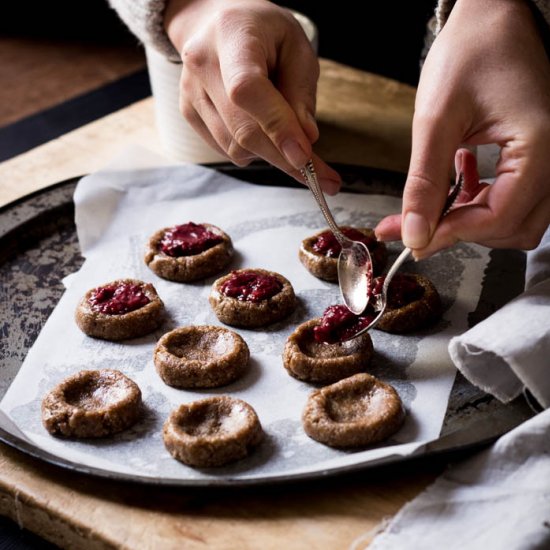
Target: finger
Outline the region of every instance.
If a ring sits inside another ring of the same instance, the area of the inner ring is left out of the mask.
[[[185,116],[197,133],[212,147],[223,155],[239,166],[247,166],[256,156],[251,152],[243,149],[237,146],[234,142],[231,133],[217,111],[213,103],[207,95],[203,93],[200,98],[196,98]]]
[[[448,118],[445,121],[443,116],[438,116],[415,114],[413,122],[413,138],[410,168],[405,186],[403,198],[403,212],[402,235],[405,246],[414,249],[426,247],[430,241],[437,226],[449,187],[449,174],[453,161],[455,153],[461,140],[459,125]]]
[[[260,41],[247,35],[242,41],[234,40],[229,45],[225,44],[220,47],[220,68],[225,89],[229,101],[243,110],[252,117],[287,162],[296,169],[301,169],[312,156],[311,143],[302,128],[294,111],[269,79],[266,57]]]
[[[455,205],[459,205],[467,203],[474,199],[488,184],[479,182],[479,177],[477,169],[477,161],[474,154],[467,149],[460,149],[456,152],[455,159],[455,172],[463,174],[463,187],[456,200]],[[379,222],[375,229],[375,233],[378,240],[383,241],[393,241],[401,239],[401,234],[402,214],[395,214],[386,217]]]
[[[375,228],[375,235],[377,240],[385,242],[395,241],[401,239],[401,232],[402,214],[392,214],[394,215],[387,216],[380,221]]]
[[[455,156],[455,168],[457,173],[462,173],[463,177],[463,185],[461,190],[455,201],[456,205],[467,203],[473,200],[488,184],[479,181],[479,174],[477,168],[477,160],[474,154],[467,149],[459,149]]]
[[[319,63],[305,35],[297,23],[298,27],[296,41],[285,41],[282,47],[280,68],[277,78],[277,88],[296,114],[301,125],[311,143],[315,143],[319,137],[319,130],[315,119],[317,83],[320,73]]]
[[[312,158],[318,180],[321,187],[326,194],[331,195],[337,194],[341,187],[341,179],[338,173],[328,165],[319,157],[313,153]],[[303,185],[306,185],[304,177],[300,171],[295,170],[289,173],[294,178]]]
[[[423,259],[444,248],[451,246],[459,241],[469,241],[496,248],[507,248],[530,249],[535,247],[539,242],[550,221],[550,197],[541,200],[537,200],[530,210],[525,212],[521,222],[509,225],[510,216],[503,213],[496,212],[489,206],[492,201],[489,195],[497,193],[496,182],[478,195],[473,202],[458,208],[443,219],[429,245],[423,249],[413,251],[416,259]]]
[[[550,223],[550,198],[539,203],[529,214],[520,228],[513,236],[500,239],[489,240],[478,243],[491,248],[511,248],[525,250],[531,250],[535,248],[539,245],[542,238]]]
[[[258,124],[247,112],[232,104],[222,88],[211,85],[212,100],[201,103],[203,107],[201,114],[205,120],[212,121],[207,124],[221,146],[229,157],[236,162],[248,158],[252,155],[261,158],[295,178],[298,182],[303,183],[303,178],[300,171],[290,164],[274,145]],[[341,186],[341,179],[337,172],[331,168],[316,155],[312,154],[316,168],[318,179],[322,189],[330,195],[336,194]]]

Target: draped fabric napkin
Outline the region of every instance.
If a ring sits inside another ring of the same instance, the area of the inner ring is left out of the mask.
[[[453,338],[449,345],[449,352],[454,363],[469,381],[504,402],[512,400],[527,388],[544,408],[550,408],[550,228],[538,248],[528,254],[525,292],[488,318],[464,334]]]
[[[550,548],[550,270],[550,227],[539,247],[528,255],[525,292],[490,317],[461,336],[453,338],[448,348],[455,364],[470,381],[505,402],[514,398],[527,388],[546,410],[505,435],[491,448],[462,463],[450,468],[429,488],[401,510],[386,528],[369,546],[369,550],[445,548],[464,548],[485,550],[495,548],[518,549]],[[353,547],[360,548],[361,540]]]
[[[454,467],[449,468],[433,485],[402,509],[385,530],[368,546],[368,550],[421,550],[443,548],[447,550],[489,550],[498,549],[529,550],[550,548],[550,408],[500,438],[493,447]],[[355,543],[354,550],[365,547]]]

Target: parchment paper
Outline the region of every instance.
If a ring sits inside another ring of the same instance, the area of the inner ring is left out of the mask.
[[[402,270],[422,273],[431,278],[441,293],[445,308],[444,318],[431,329],[405,336],[391,335],[375,330],[372,334],[376,356],[367,371],[394,385],[403,400],[408,414],[404,426],[393,438],[375,447],[353,451],[333,450],[306,437],[301,424],[301,412],[313,386],[293,379],[285,372],[281,357],[286,338],[301,321],[320,316],[327,306],[341,301],[337,286],[314,278],[299,262],[297,254],[301,240],[326,226],[309,190],[259,186],[241,182],[199,166],[161,166],[164,161],[142,150],[132,149],[116,160],[116,165],[80,180],[75,195],[77,230],[85,260],[83,267],[67,281],[67,290],[51,315],[0,406],[27,438],[49,452],[84,465],[143,478],[198,481],[235,480],[265,480],[315,473],[412,453],[439,435],[455,373],[446,348],[451,337],[467,329],[467,314],[476,308],[488,255],[484,248],[463,243],[426,261],[406,263]],[[230,268],[259,267],[279,272],[291,281],[299,299],[299,308],[287,319],[264,329],[252,330],[236,329],[248,343],[251,354],[250,368],[243,378],[223,388],[212,390],[180,390],[166,386],[156,373],[151,356],[156,342],[163,333],[177,326],[193,324],[219,324],[207,300],[214,277],[197,284],[179,284],[163,280],[150,271],[143,261],[144,247],[149,235],[159,228],[189,221],[210,222],[224,229],[232,237],[237,254]],[[141,388],[146,409],[143,420],[126,432],[104,440],[74,441],[51,437],[41,425],[40,403],[45,393],[67,376],[83,369],[117,368],[132,378]],[[219,469],[192,469],[172,459],[163,446],[161,428],[170,411],[180,403],[225,393],[245,400],[255,408],[267,435],[252,457]],[[74,310],[80,298],[90,288],[124,277],[133,277],[153,283],[167,307],[168,319],[160,329],[148,337],[116,343],[95,340],[82,334],[74,322]],[[372,227],[385,214],[400,211],[400,201],[394,197],[343,193],[328,200],[339,223]],[[394,244],[390,247],[391,261],[401,248]]]

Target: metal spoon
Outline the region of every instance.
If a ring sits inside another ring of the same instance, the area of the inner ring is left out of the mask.
[[[370,293],[368,292],[372,279],[372,260],[368,249],[364,243],[352,240],[345,236],[337,225],[329,209],[318,181],[312,159],[310,160],[301,172],[308,186],[317,202],[323,215],[335,237],[341,246],[337,267],[340,290],[344,303],[353,313],[358,315],[364,311],[368,303]]]
[[[411,252],[411,248],[405,248],[396,259],[386,274],[381,292],[376,296],[374,310],[377,314],[368,325],[360,330],[349,339],[353,339],[370,330],[376,326],[380,320],[386,309],[387,303],[388,288],[393,277],[403,263]],[[449,213],[463,187],[463,173],[460,173],[450,191],[444,205],[443,211],[440,217],[440,220]]]

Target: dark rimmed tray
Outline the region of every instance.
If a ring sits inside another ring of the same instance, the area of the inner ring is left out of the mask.
[[[63,292],[62,278],[80,267],[82,262],[76,237],[72,197],[78,177],[55,185],[22,198],[0,209],[0,308],[2,336],[0,340],[0,399],[17,373],[25,356]],[[531,415],[529,408],[520,400],[505,407],[458,377],[453,389],[441,438],[428,446],[424,454],[446,451],[454,451],[489,441],[520,423]],[[486,284],[478,306],[469,319],[471,325],[482,319],[521,291],[523,287],[524,255],[514,251],[493,251],[486,275],[491,284]],[[404,175],[386,171],[339,164],[336,169],[341,173],[349,191],[383,194],[400,195],[404,181]],[[29,443],[8,430],[0,429],[0,440],[18,449],[48,462],[82,472],[116,479],[135,480],[130,476],[109,472],[60,459]],[[277,170],[262,164],[241,168],[225,164],[215,166],[218,170],[239,179],[257,184],[292,186],[296,185],[292,180]],[[370,463],[332,470],[326,475],[374,465]],[[319,477],[318,473],[302,476],[280,477],[275,481],[288,481],[304,477]],[[240,480],[226,483],[234,486],[252,482]],[[163,481],[139,479],[143,482],[158,484]],[[391,457],[381,462],[404,459]],[[223,485],[216,479],[216,485]]]

